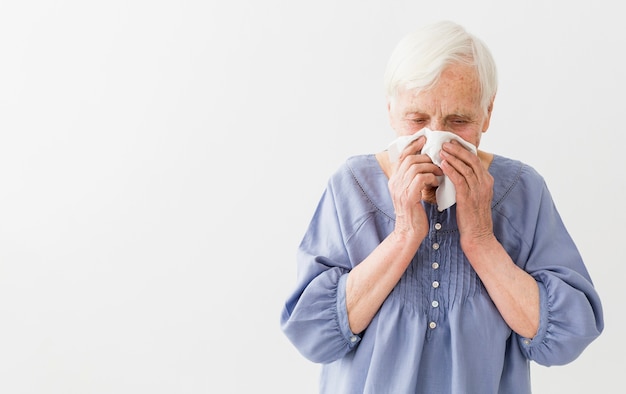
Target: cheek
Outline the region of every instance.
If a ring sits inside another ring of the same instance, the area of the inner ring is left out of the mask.
[[[483,132],[476,132],[472,137],[471,143],[478,147],[480,143],[482,135]]]
[[[399,122],[399,127],[394,129],[399,136],[411,135],[414,134],[419,131],[426,126],[422,125],[419,125],[412,122]]]
[[[457,135],[466,141],[478,147],[481,139],[482,134],[483,133],[477,130],[471,130],[473,131],[461,132],[456,132]]]
[[[417,127],[414,123],[405,121],[407,120],[400,119],[392,113],[390,113],[389,118],[390,124],[392,128],[398,136],[404,136],[413,134],[421,129],[421,127]]]
[[[478,149],[479,144],[480,146],[480,142],[482,134],[482,133],[477,135],[475,141],[471,143],[473,143]]]

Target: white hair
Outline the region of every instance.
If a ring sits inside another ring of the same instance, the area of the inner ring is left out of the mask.
[[[494,99],[497,89],[497,73],[494,59],[486,45],[479,39],[465,30],[462,26],[450,21],[441,21],[423,27],[404,37],[396,46],[388,62],[384,78],[386,96],[393,101],[400,88],[419,91],[428,89],[436,83],[444,68],[450,64],[463,64],[476,67],[480,84],[480,98],[481,106],[486,112]]]

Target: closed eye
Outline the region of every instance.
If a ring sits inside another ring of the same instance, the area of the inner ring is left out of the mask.
[[[471,119],[469,117],[456,115],[457,116],[452,116],[447,119],[448,124],[460,125],[464,125],[470,123],[471,123]]]

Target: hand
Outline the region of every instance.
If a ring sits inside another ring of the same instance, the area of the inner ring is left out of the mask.
[[[461,244],[464,249],[468,246],[491,240],[493,236],[493,227],[491,209],[493,193],[493,177],[483,165],[479,157],[468,151],[458,141],[452,141],[443,144],[440,154],[442,159],[441,168],[443,172],[452,182],[456,188],[457,221],[461,238]]]
[[[435,202],[435,191],[439,184],[437,177],[443,175],[442,170],[432,162],[429,156],[420,153],[427,139],[422,136],[407,146],[400,155],[398,161],[394,164],[388,184],[396,215],[396,221],[395,230],[403,234],[414,235],[420,238],[420,242],[426,235],[428,231],[428,219],[421,203],[422,200]]]

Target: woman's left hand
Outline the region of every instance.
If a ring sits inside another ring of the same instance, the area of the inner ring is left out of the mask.
[[[491,209],[494,182],[493,178],[481,161],[479,157],[466,149],[456,141],[443,143],[440,154],[442,159],[441,168],[443,172],[454,184],[456,191],[457,217],[462,246],[476,245],[493,237],[493,227]]]

